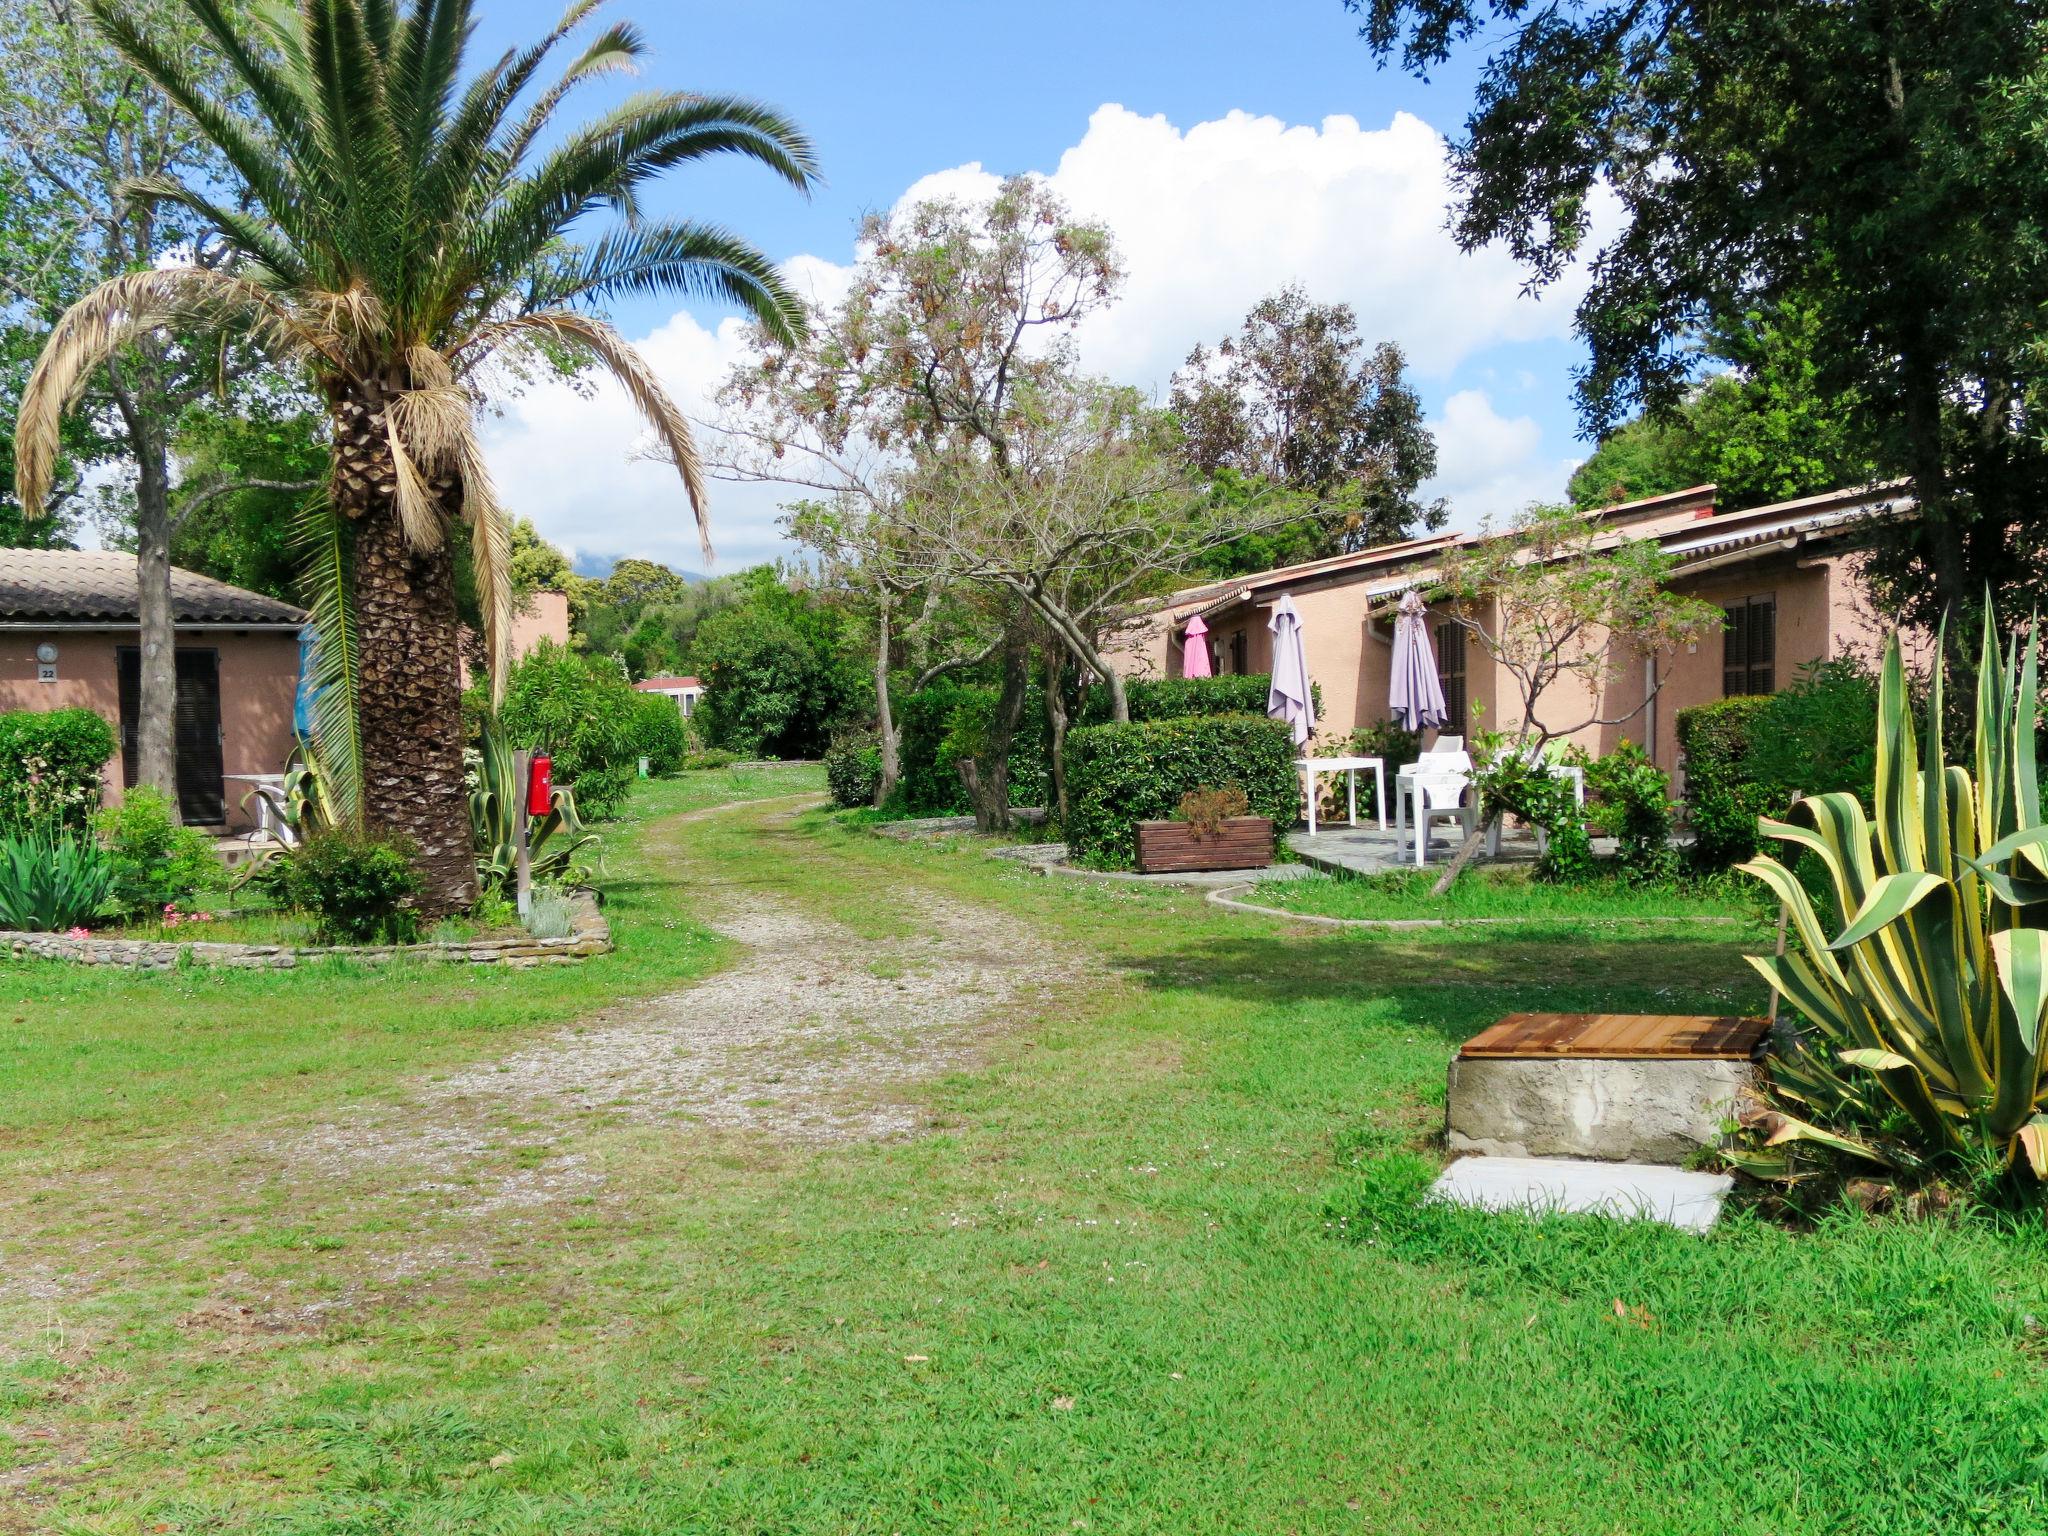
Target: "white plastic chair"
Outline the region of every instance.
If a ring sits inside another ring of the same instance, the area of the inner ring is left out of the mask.
[[[1404,829],[1413,831],[1415,866],[1425,866],[1430,824],[1433,820],[1456,820],[1468,837],[1476,826],[1477,795],[1471,780],[1471,758],[1461,748],[1427,753],[1397,778],[1397,858]]]

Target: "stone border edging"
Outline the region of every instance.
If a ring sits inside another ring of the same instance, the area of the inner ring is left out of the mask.
[[[572,931],[567,937],[542,939],[526,935],[496,939],[373,946],[304,946],[239,944],[222,942],[84,938],[38,932],[0,931],[0,942],[14,957],[53,960],[92,966],[117,966],[140,970],[172,970],[183,964],[221,968],[283,970],[337,956],[379,965],[394,958],[413,958],[436,963],[459,963],[527,968],[541,964],[574,963],[615,949],[610,929],[592,892],[572,892]]]
[[[1207,902],[1232,910],[1285,919],[1289,921],[1341,928],[1365,928],[1397,931],[1475,926],[1508,926],[1563,921],[1584,923],[1741,925],[1749,920],[1739,917],[1705,914],[1694,916],[1660,914],[1607,918],[1549,918],[1537,916],[1507,917],[1347,919],[1291,911],[1236,899],[1236,893],[1254,889],[1250,882],[1213,889],[1206,895]]]

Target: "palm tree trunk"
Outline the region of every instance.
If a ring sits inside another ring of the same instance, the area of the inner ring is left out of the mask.
[[[463,769],[462,691],[453,556],[448,544],[427,552],[412,547],[401,525],[381,402],[344,396],[335,405],[334,505],[354,523],[352,558],[353,608],[360,655],[358,713],[361,734],[363,817],[367,831],[400,836],[414,844],[424,887],[417,905],[428,922],[472,904],[475,894],[475,861]],[[445,509],[461,492],[454,482],[435,482]]]

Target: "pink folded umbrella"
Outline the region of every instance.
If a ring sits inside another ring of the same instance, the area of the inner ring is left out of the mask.
[[[1208,627],[1199,614],[1189,620],[1184,631],[1183,676],[1188,678],[1207,677],[1213,675],[1207,639]]]

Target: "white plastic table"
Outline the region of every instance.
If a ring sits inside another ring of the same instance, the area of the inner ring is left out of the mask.
[[[1374,776],[1379,830],[1386,830],[1386,791],[1383,758],[1374,756],[1338,756],[1297,759],[1297,766],[1302,776],[1307,809],[1307,832],[1313,836],[1317,829],[1317,778],[1324,773],[1344,772],[1347,779],[1347,817],[1349,825],[1356,826],[1356,802],[1357,772],[1369,768]]]

